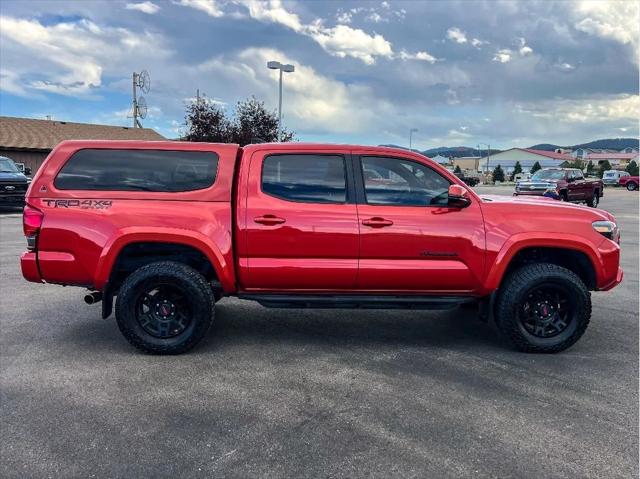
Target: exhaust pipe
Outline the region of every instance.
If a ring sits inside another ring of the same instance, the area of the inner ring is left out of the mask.
[[[96,291],[88,293],[84,296],[84,299],[85,303],[90,305],[93,304],[97,303],[101,301],[103,296],[102,292]]]

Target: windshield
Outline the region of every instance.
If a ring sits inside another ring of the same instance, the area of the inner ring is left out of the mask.
[[[7,173],[18,173],[20,172],[13,162],[13,161],[7,158],[0,157],[0,172]]]
[[[565,178],[565,172],[562,170],[539,170],[532,176],[531,180],[559,180]]]

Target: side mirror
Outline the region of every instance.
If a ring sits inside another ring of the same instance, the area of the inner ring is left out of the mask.
[[[30,175],[32,171],[30,167],[25,167],[24,174],[26,175]]]
[[[463,187],[456,184],[451,184],[448,189],[448,204],[450,207],[461,208],[467,207],[471,202],[468,191]]]

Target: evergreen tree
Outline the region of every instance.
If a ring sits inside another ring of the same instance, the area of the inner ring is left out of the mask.
[[[515,166],[514,164],[514,169],[511,175],[511,181],[514,181],[516,175],[522,173],[522,167],[519,161],[516,161]]]
[[[530,171],[531,174],[533,174],[537,171],[541,169],[543,169],[542,168],[539,162],[537,160],[533,165]]]
[[[608,160],[604,160],[599,166],[598,171],[598,178],[602,178],[604,174],[604,172],[612,169],[611,165]]]
[[[496,181],[503,182],[505,181],[505,177],[504,172],[500,165],[498,164],[493,171],[493,181],[496,182]]]
[[[637,163],[633,160],[632,159],[625,169],[625,171],[629,173],[632,176],[638,176],[639,174],[639,168]]]
[[[454,168],[454,173],[462,173],[462,172],[459,165],[456,165],[455,170]]]
[[[587,167],[586,172],[587,176],[593,175],[594,166],[592,161],[590,160],[587,165]]]

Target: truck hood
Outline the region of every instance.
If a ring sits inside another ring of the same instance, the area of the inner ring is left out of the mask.
[[[21,173],[5,172],[0,172],[0,182],[8,182],[8,181],[21,183],[22,182],[26,183],[28,181],[27,180],[26,176]]]
[[[494,195],[489,195],[481,194],[480,197],[487,206],[494,204],[499,205],[512,204],[514,209],[517,211],[518,206],[534,206],[542,211],[547,210],[549,215],[555,217],[568,214],[587,216],[591,216],[593,221],[600,220],[606,220],[615,221],[615,217],[606,211],[581,205],[563,202],[551,198],[539,196],[530,197]]]

